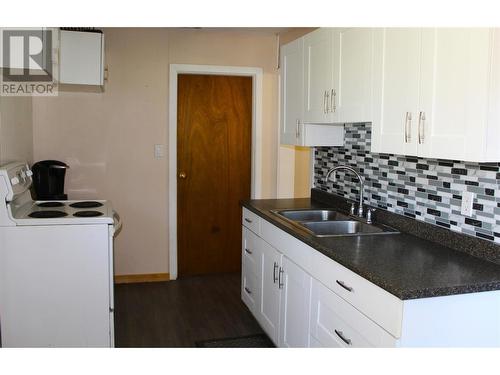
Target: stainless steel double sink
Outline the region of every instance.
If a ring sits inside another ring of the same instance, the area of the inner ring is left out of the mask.
[[[286,221],[300,227],[317,237],[355,236],[366,235],[395,234],[399,232],[393,228],[380,224],[368,224],[351,216],[329,209],[284,209],[282,210],[273,210],[272,212]]]

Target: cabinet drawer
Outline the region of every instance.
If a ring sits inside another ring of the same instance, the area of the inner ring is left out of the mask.
[[[343,266],[318,252],[315,252],[313,258],[314,275],[318,280],[372,320],[382,327],[394,337],[399,338],[401,334],[403,303],[401,300]]]
[[[242,265],[247,268],[250,272],[257,274],[258,273],[259,251],[261,246],[260,243],[261,239],[255,234],[251,231],[245,227],[243,227],[242,230],[243,235],[242,240]]]
[[[258,279],[256,274],[243,265],[242,272],[242,277],[241,294],[243,302],[245,303],[252,313],[256,314],[258,310],[257,302],[259,301],[258,295],[259,291],[258,284]]]
[[[310,323],[311,335],[322,345],[326,347],[394,347],[396,344],[396,339],[341,298],[336,294],[317,281],[313,280],[311,304],[311,318]]]
[[[249,210],[243,207],[242,212],[242,224],[249,229],[255,233],[255,234],[260,235],[260,229],[261,231],[260,224],[261,220],[259,216]]]

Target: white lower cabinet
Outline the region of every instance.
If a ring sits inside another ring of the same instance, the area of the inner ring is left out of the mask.
[[[310,323],[310,333],[321,346],[326,347],[394,347],[396,344],[396,339],[333,292],[316,280],[312,280],[312,287]]]
[[[259,287],[261,291],[261,298],[258,310],[255,315],[263,329],[275,344],[278,345],[279,333],[279,314],[281,298],[279,278],[281,268],[282,254],[262,240],[259,256]]]
[[[322,254],[311,247],[248,210],[243,209],[242,299],[268,335],[278,347],[500,347],[500,291],[496,291],[402,300]]]
[[[309,328],[310,298],[312,277],[301,268],[284,256],[279,278],[281,291],[280,320],[280,334],[279,347],[309,347]]]

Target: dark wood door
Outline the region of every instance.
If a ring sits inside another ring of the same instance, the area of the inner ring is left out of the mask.
[[[207,75],[179,75],[178,79],[177,186],[177,200],[178,270],[179,276],[231,272],[238,272],[241,268],[241,211],[239,200],[250,198],[251,168],[252,81],[251,77]]]

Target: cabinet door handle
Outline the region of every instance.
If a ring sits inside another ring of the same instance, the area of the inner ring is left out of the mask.
[[[283,268],[281,267],[280,266],[279,270],[278,285],[279,289],[282,289],[284,285],[282,282],[282,276],[284,272]]]
[[[249,294],[252,294],[251,290],[249,288],[245,287],[244,286],[245,291]]]
[[[405,143],[410,143],[411,141],[411,126],[412,116],[411,112],[406,112],[405,123],[404,125]]]
[[[244,220],[249,223],[252,223],[252,220],[248,218],[245,218]]]
[[[351,345],[351,340],[344,337],[344,336],[342,331],[338,331],[336,328],[334,331],[341,340],[348,345]]]
[[[327,113],[326,106],[326,90],[324,91],[323,104],[323,112],[326,113]]]
[[[278,279],[276,275],[276,272],[278,268],[278,264],[275,262],[274,261],[273,272],[273,283],[277,283],[276,282]]]
[[[326,95],[326,113],[329,113],[330,111],[329,104],[329,100],[330,94],[327,90]]]
[[[245,247],[245,252],[250,255],[254,253],[250,250],[246,248]]]
[[[296,121],[296,138],[299,139],[300,135],[300,122],[298,118]]]
[[[343,288],[350,292],[354,291],[353,290],[353,288],[348,286],[342,281],[336,280],[336,283],[339,285]]]
[[[424,142],[425,123],[425,112],[421,111],[420,110],[419,117],[418,132],[418,136],[419,144],[423,144]]]
[[[335,113],[336,111],[336,90],[332,89],[331,92],[332,109],[332,112]]]

